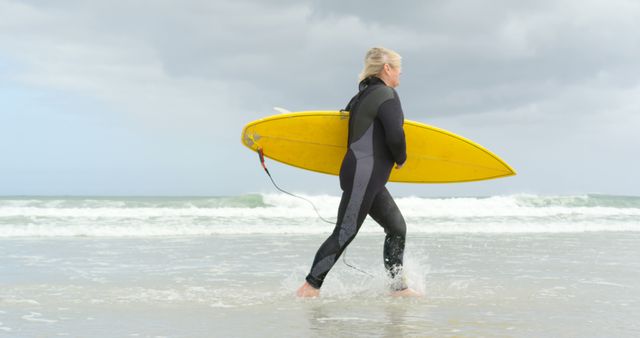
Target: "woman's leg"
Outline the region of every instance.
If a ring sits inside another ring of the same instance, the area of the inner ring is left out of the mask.
[[[391,286],[393,290],[402,290],[407,288],[402,271],[403,265],[403,256],[405,244],[406,232],[406,223],[400,211],[388,190],[384,187],[376,196],[369,211],[369,215],[378,223],[383,227],[386,234],[383,251],[384,265],[393,281]]]

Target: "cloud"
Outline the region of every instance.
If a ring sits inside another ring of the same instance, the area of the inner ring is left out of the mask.
[[[360,2],[314,1],[314,9],[324,17],[355,16],[365,24],[378,25],[402,32],[409,32],[410,44],[399,44],[397,48],[402,52],[407,65],[403,88],[403,95],[419,96],[418,88],[422,89],[423,104],[407,105],[419,111],[447,112],[452,115],[481,113],[487,111],[518,109],[546,101],[560,100],[565,87],[573,88],[583,85],[595,85],[594,89],[601,88],[600,80],[617,88],[631,88],[639,82],[628,73],[640,71],[640,66],[635,60],[640,51],[634,33],[640,29],[637,18],[640,13],[640,4],[633,1],[616,1],[605,4],[599,1],[539,1],[528,3],[505,1],[494,1],[489,4],[468,0],[452,1],[400,2],[391,5],[385,2]],[[592,108],[575,114],[596,113]]]
[[[391,6],[385,2],[281,1],[277,2],[239,1],[219,2],[189,1],[176,8],[173,2],[159,1],[150,6],[139,2],[84,3],[75,1],[48,2],[3,2],[3,43],[6,52],[29,65],[29,73],[21,79],[31,83],[95,92],[112,100],[125,95],[105,88],[117,88],[126,82],[137,98],[152,96],[165,100],[192,90],[165,95],[174,88],[189,84],[225,101],[236,92],[235,105],[248,96],[264,100],[285,100],[295,106],[343,103],[354,89],[353,81],[360,69],[362,56],[368,47],[382,43],[398,50],[404,55],[406,67],[403,96],[424,97],[429,104],[409,104],[410,107],[449,111],[453,114],[493,110],[501,104],[511,107],[530,104],[553,95],[559,87],[588,81],[606,72],[612,85],[627,87],[636,84],[626,73],[639,68],[633,56],[638,54],[640,46],[632,42],[634,32],[640,28],[636,18],[640,8],[632,1],[617,1],[605,5],[596,1],[545,1],[528,4],[499,1],[489,6],[468,0],[458,1],[400,2]],[[139,92],[133,89],[143,87],[147,90]]]

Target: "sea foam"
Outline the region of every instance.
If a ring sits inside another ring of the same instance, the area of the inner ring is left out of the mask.
[[[231,197],[132,197],[114,198],[96,197],[44,198],[6,197],[0,199],[0,237],[51,236],[168,236],[234,234],[319,234],[331,232],[333,226],[320,219],[313,206],[323,218],[334,221],[340,197],[327,195],[302,195],[306,201],[284,194],[251,194]],[[398,197],[396,201],[408,224],[408,231],[422,233],[543,233],[601,231],[640,231],[640,197],[596,195],[562,196],[519,195],[452,198]],[[360,232],[379,232],[380,228],[368,218]]]

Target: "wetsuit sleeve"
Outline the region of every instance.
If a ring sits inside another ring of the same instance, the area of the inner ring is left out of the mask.
[[[396,95],[395,98],[388,100],[381,105],[378,112],[378,118],[383,126],[387,145],[393,156],[395,162],[399,165],[403,164],[406,160],[406,141],[403,127],[404,117],[400,102]]]

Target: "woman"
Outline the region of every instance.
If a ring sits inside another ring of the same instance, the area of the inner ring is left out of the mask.
[[[346,108],[350,113],[348,143],[348,149],[343,160],[340,173],[340,183],[343,193],[338,212],[338,218],[334,231],[320,247],[305,282],[297,291],[297,297],[318,297],[320,289],[327,274],[344,250],[355,237],[365,218],[368,214],[385,229],[386,236],[384,243],[384,264],[392,280],[391,287],[393,296],[412,296],[419,295],[413,290],[408,288],[404,279],[402,270],[406,228],[404,219],[393,199],[385,186],[394,165],[400,170],[406,160],[406,146],[403,128],[404,118],[398,95],[394,89],[398,86],[401,69],[401,56],[394,51],[384,48],[372,48],[366,53],[364,70],[360,75],[359,91],[351,100]]]

